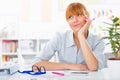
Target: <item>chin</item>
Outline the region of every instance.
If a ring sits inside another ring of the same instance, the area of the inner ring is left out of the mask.
[[[74,29],[74,32],[79,32],[80,28],[76,28],[78,29]]]
[[[73,29],[74,33],[78,33],[80,31],[78,30],[74,30]]]

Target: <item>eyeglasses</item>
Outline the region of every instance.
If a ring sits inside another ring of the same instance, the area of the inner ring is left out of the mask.
[[[32,71],[35,72],[46,72],[46,70],[44,66],[41,66],[39,67],[35,65],[32,66]]]
[[[40,66],[40,67],[33,65],[32,67],[32,71],[30,70],[20,72],[22,71],[17,71],[20,73],[26,73],[32,75],[39,75],[46,74],[46,70],[44,66]]]

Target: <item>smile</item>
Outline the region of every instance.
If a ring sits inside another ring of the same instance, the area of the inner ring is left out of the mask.
[[[75,24],[77,25],[74,25],[74,27],[79,27],[79,24]]]

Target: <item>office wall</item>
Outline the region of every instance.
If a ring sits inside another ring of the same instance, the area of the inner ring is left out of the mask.
[[[0,0],[0,35],[1,37],[12,36],[16,36],[17,29],[16,29],[18,26],[19,21],[19,17],[21,10],[21,1],[19,0]]]
[[[1,34],[4,32],[8,33],[7,36],[7,37],[11,38],[12,37],[17,37],[22,38],[26,37],[39,38],[51,38],[57,30],[58,31],[63,31],[69,28],[65,19],[65,11],[60,9],[59,4],[59,0],[0,0],[0,21],[1,19],[0,26],[1,24],[0,30]]]
[[[65,9],[66,7],[70,2],[79,1],[83,2],[89,9],[96,9],[101,11],[101,9],[109,9],[109,8],[113,10],[113,13],[119,15],[120,10],[119,9],[119,1],[115,0],[105,0],[107,1],[101,0],[96,0],[95,2],[92,0],[0,0],[0,34],[3,32],[8,32],[8,37],[13,37],[13,36],[21,38],[27,37],[32,38],[51,38],[57,30],[58,31],[63,31],[67,29],[69,29],[69,27],[65,19]],[[4,28],[5,26],[5,30]],[[96,23],[95,24],[96,26]]]

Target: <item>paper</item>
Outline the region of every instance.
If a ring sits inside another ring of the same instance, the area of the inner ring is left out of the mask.
[[[25,74],[23,74],[17,73],[9,77],[9,80],[48,80],[48,79],[42,76],[38,75],[36,76]]]
[[[89,75],[89,71],[74,71],[68,70],[64,72],[66,73],[64,74],[69,75],[80,75],[84,76],[85,74],[85,76]]]

